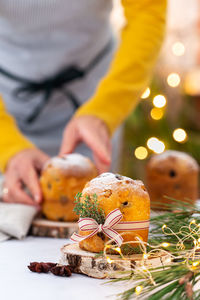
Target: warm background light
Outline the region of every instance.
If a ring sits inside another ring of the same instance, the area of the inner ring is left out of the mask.
[[[150,113],[150,114],[152,118],[152,119],[157,120],[159,120],[163,117],[164,113],[162,109],[158,108],[155,107],[154,109],[153,107]]]
[[[147,140],[147,145],[149,149],[153,150],[154,145],[157,143],[158,139],[154,137],[152,137]]]
[[[175,141],[180,142],[185,142],[187,138],[187,134],[184,129],[178,128],[174,130],[173,133],[173,137]]]
[[[154,137],[153,137],[149,139],[148,138],[147,144],[148,148],[158,154],[163,153],[165,149],[165,144],[161,141],[158,139]]]
[[[167,78],[167,82],[170,87],[177,87],[180,83],[180,76],[176,73],[170,73]]]
[[[173,44],[172,47],[172,51],[175,56],[180,56],[184,55],[185,51],[185,45],[184,47],[183,43],[179,42],[177,42]]]
[[[184,79],[184,89],[185,93],[191,96],[195,96],[200,94],[200,86],[199,81],[200,75],[200,68],[195,68],[197,69],[192,69],[185,74]]]
[[[155,146],[153,150],[154,152],[158,154],[163,153],[165,149],[165,145],[162,141],[158,141],[158,142]]]
[[[143,99],[145,99],[149,97],[151,92],[149,87],[147,87],[147,88],[144,92],[141,97]]]
[[[148,155],[148,152],[146,148],[142,146],[138,147],[135,149],[135,154],[136,158],[141,160],[145,159]]]
[[[166,98],[162,95],[158,95],[154,97],[153,101],[153,105],[158,108],[161,108],[165,106],[166,104]]]
[[[143,288],[142,286],[137,286],[135,289],[136,296],[137,294],[138,296],[141,292]]]
[[[153,137],[152,137],[147,140],[147,144],[148,148],[152,150],[152,148],[154,145],[158,140],[157,138]]]

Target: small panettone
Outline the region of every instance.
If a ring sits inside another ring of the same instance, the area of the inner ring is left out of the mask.
[[[81,192],[86,183],[97,175],[97,170],[95,166],[90,159],[80,154],[74,153],[75,154],[70,154],[59,157],[55,157],[48,161],[42,173],[40,180],[43,195],[43,199],[42,212],[48,219],[58,221],[76,221],[78,217],[73,211],[74,205],[75,195],[79,192]]]
[[[185,153],[176,151],[171,151],[169,150],[159,155],[155,155],[151,157],[147,165],[146,175],[147,187],[151,200],[151,206],[154,208],[168,208],[164,205],[167,204],[173,202],[163,196],[167,196],[178,200],[182,200],[194,203],[198,196],[198,177],[199,167],[196,161],[189,155]]]
[[[150,201],[148,193],[145,188],[142,182],[138,180],[133,180],[127,177],[122,176],[117,174],[108,173],[104,173],[99,176],[95,178],[88,182],[82,192],[82,202],[85,199],[91,199],[95,194],[100,209],[104,211],[106,216],[112,211],[118,208],[121,212],[123,216],[122,221],[140,221],[149,220],[150,214]],[[93,236],[88,238],[84,240],[79,243],[80,248],[92,252],[99,252],[103,250],[105,243],[109,239],[101,231]],[[132,231],[120,231],[121,236],[122,235],[124,242],[128,241],[132,241],[136,240],[136,236],[140,238],[145,242],[147,242],[148,236],[148,227],[144,229],[140,228],[136,230]],[[80,231],[80,235],[86,235],[90,234],[90,231]]]

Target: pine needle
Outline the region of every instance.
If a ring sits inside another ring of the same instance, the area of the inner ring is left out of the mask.
[[[191,272],[186,265],[183,260],[174,260],[172,264],[167,266],[166,268],[160,267],[149,269],[151,273],[156,286],[152,286],[148,280],[138,273],[132,273],[129,277],[125,276],[114,280],[112,282],[128,281],[133,280],[133,286],[129,289],[119,295],[122,300],[128,300],[133,298],[136,294],[136,289],[138,284],[142,286],[142,290],[138,297],[144,298],[150,300],[161,300],[159,299],[168,300],[192,300],[200,300],[200,288],[193,293],[193,287],[200,279],[200,275],[199,271]],[[196,223],[200,223],[200,209],[196,206],[185,201],[180,201],[172,198],[168,198],[173,201],[171,204],[167,204],[168,209],[169,210],[159,215],[151,218],[151,225],[153,225],[150,231],[149,245],[157,245],[166,242],[176,245],[178,241],[176,235],[164,235],[162,228],[164,224],[166,225],[165,230],[166,231],[168,227],[177,233],[178,237],[182,240],[182,235],[180,228],[184,226],[186,228],[195,217]],[[184,241],[185,250],[193,249],[194,243],[194,238],[189,238]],[[166,248],[175,256],[177,252],[176,246]],[[199,236],[192,235],[198,240]],[[183,283],[183,278],[188,279]]]
[[[81,218],[83,218],[88,217],[94,219],[99,224],[104,224],[105,220],[105,213],[103,209],[99,207],[99,204],[97,200],[97,196],[95,193],[92,197],[88,196],[82,197],[82,193],[78,193],[75,198],[76,199],[75,202],[76,204],[74,209],[72,210]]]

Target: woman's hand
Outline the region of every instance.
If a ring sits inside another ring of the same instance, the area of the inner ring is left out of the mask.
[[[42,195],[39,183],[38,176],[38,172],[40,172],[43,167],[44,163],[50,158],[41,151],[37,149],[29,149],[20,152],[13,156],[8,163],[5,174],[4,190],[3,201],[13,203],[19,203],[32,205],[39,206],[42,200]],[[24,190],[25,186],[30,192],[31,196]]]
[[[63,139],[60,151],[60,155],[67,154],[73,152],[78,143],[83,142],[92,150],[94,158],[95,163],[100,173],[108,171],[110,166],[111,160],[111,145],[109,133],[106,125],[103,121],[98,118],[94,116],[81,116],[79,117],[74,117],[69,123],[66,127],[64,131]]]

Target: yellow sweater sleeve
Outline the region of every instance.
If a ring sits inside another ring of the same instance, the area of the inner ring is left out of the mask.
[[[122,0],[122,3],[126,20],[126,24],[121,33],[121,41],[118,49],[116,52],[107,75],[100,83],[94,96],[90,99],[77,110],[76,116],[85,115],[93,115],[105,121],[111,133],[119,126],[130,113],[135,106],[139,97],[144,90],[148,83],[163,39],[165,30],[166,8],[166,0]]]
[[[2,98],[0,96],[0,150],[0,169],[3,173],[5,171],[6,165],[9,159],[18,152],[23,150],[25,149],[32,148],[35,146],[25,138],[20,132],[13,118],[8,114],[7,113],[4,106]]]

